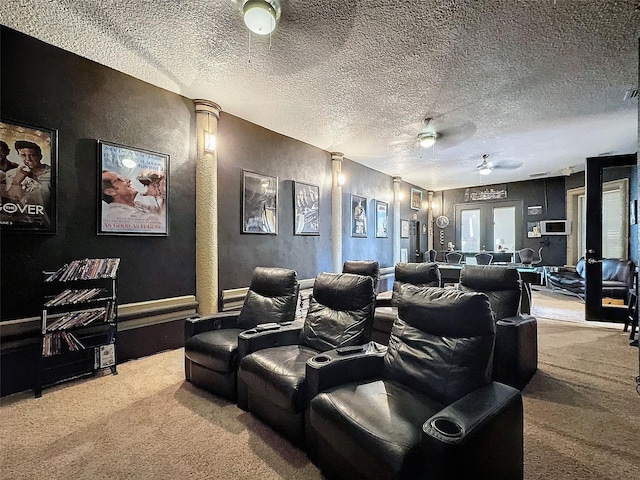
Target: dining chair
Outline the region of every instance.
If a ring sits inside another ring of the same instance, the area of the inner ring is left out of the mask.
[[[475,254],[475,257],[477,265],[489,265],[492,263],[493,259],[493,255],[489,253],[483,252]]]
[[[446,262],[448,263],[455,264],[459,264],[462,262],[463,256],[461,253],[457,252],[448,252],[445,256]]]
[[[517,251],[518,255],[520,258],[520,264],[528,266],[538,264],[542,262],[542,257],[541,252],[544,247],[540,247],[538,251],[538,260],[534,261],[535,250],[527,247]]]

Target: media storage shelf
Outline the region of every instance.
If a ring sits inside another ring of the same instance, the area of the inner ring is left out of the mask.
[[[43,303],[41,319],[39,367],[34,393],[36,397],[41,396],[43,388],[82,376],[96,373],[109,368],[112,374],[117,374],[116,362],[117,316],[117,271],[119,264],[118,258],[76,260],[55,271],[42,271],[42,293]]]

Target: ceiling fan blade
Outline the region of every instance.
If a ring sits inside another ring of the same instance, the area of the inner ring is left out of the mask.
[[[492,165],[492,169],[514,170],[519,168],[523,166],[525,162],[519,161],[504,161],[502,162],[497,162]]]
[[[460,144],[473,136],[477,130],[477,126],[472,122],[469,121],[462,124],[450,127],[438,128],[437,121],[433,126],[433,130],[438,133],[438,138],[437,142],[440,148],[450,148]]]

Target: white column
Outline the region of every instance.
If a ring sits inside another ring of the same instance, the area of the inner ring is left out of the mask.
[[[433,205],[434,191],[427,191],[428,205],[428,224],[427,231],[428,235],[427,242],[427,250],[434,249],[434,214]]]
[[[393,177],[393,187],[394,195],[393,210],[394,214],[393,227],[393,261],[394,265],[400,261],[400,223],[401,210],[400,207],[400,197],[401,177]]]
[[[218,224],[217,207],[217,150],[207,150],[212,147],[206,143],[207,134],[217,136],[218,123],[221,107],[211,101],[199,99],[194,101],[196,114],[197,153],[196,164],[196,297],[199,304],[199,315],[208,315],[218,312],[218,247],[217,228]]]
[[[342,164],[344,157],[344,153],[334,152],[332,155],[332,210],[332,261],[333,271],[338,273],[342,271],[343,262],[342,257],[342,221],[343,217],[342,206],[342,187],[341,183],[342,175]]]

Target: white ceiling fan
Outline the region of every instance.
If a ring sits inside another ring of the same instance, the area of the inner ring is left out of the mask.
[[[487,160],[489,156],[487,153],[482,156],[482,162],[476,166],[476,171],[481,175],[489,175],[493,170],[497,169],[514,170],[521,167],[523,164],[523,162],[506,162],[494,163]]]

